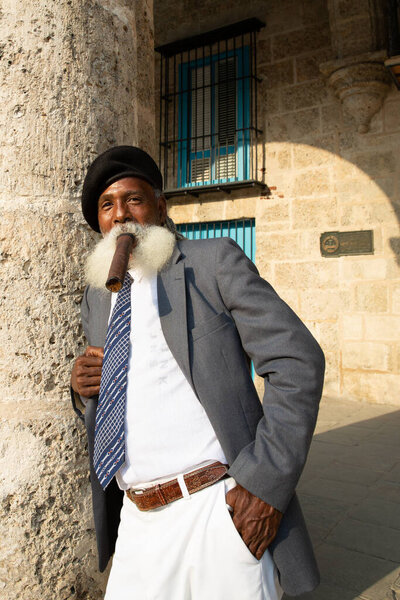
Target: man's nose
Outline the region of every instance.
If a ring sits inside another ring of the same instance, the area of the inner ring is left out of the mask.
[[[114,215],[113,219],[114,223],[123,223],[127,222],[132,221],[132,215],[131,215],[126,202],[122,201],[117,201],[115,205]]]

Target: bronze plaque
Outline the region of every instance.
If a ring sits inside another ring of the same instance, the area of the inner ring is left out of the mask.
[[[339,232],[326,232],[320,235],[320,243],[321,255],[325,257],[334,257],[346,255],[350,255],[373,254],[373,230],[365,230],[363,231]]]

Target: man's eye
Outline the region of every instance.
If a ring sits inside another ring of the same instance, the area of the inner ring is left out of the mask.
[[[106,209],[112,206],[112,203],[109,201],[105,202],[104,202],[101,207],[102,209]]]
[[[128,198],[128,202],[139,203],[143,200],[139,197],[138,197],[133,196]]]

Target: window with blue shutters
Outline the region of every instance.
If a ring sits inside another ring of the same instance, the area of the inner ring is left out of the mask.
[[[266,184],[257,179],[258,172],[257,137],[261,132],[257,125],[257,85],[256,34],[264,24],[256,18],[247,20],[197,36],[155,48],[160,54],[160,105],[159,122],[160,148],[159,163],[163,174],[165,195],[169,197],[177,192],[195,195],[213,190],[226,190],[257,185],[266,189]]]

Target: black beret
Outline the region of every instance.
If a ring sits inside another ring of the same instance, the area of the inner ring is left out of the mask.
[[[118,180],[127,177],[138,177],[143,179],[149,183],[156,189],[162,190],[163,182],[161,173],[158,167],[149,154],[139,148],[131,146],[116,146],[107,150],[96,158],[89,167],[84,181],[82,195],[82,209],[83,215],[87,222],[95,231],[100,232],[98,221],[98,200],[103,191]]]

